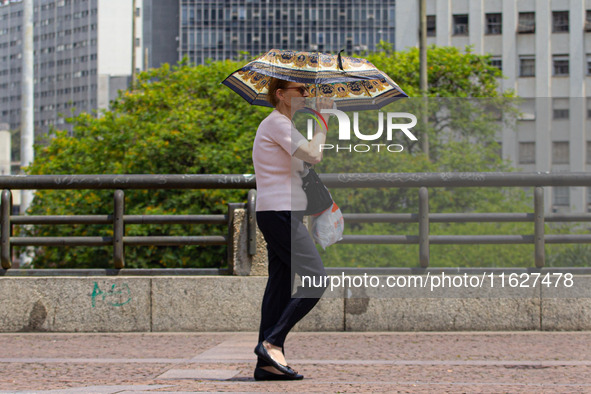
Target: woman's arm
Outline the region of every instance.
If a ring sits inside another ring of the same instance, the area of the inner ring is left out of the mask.
[[[316,126],[314,137],[308,142],[303,144],[295,151],[293,156],[311,164],[318,164],[322,159],[322,145],[325,143],[327,130],[320,126]],[[317,100],[317,110],[333,108],[333,99],[321,98]]]
[[[314,137],[308,142],[303,144],[295,151],[293,156],[311,164],[317,164],[322,160],[322,156],[321,145],[325,143],[326,137],[326,130],[316,130]]]

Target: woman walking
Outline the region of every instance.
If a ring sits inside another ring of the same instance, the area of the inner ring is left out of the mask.
[[[287,364],[284,353],[284,343],[288,333],[317,303],[325,289],[308,289],[305,295],[301,287],[292,295],[291,290],[296,274],[320,277],[326,276],[323,264],[312,239],[302,222],[307,203],[306,195],[302,188],[301,174],[304,170],[304,161],[316,165],[322,158],[320,147],[326,140],[326,130],[318,130],[310,142],[299,133],[292,122],[292,114],[305,106],[305,101],[309,94],[305,84],[271,78],[269,83],[268,97],[275,110],[262,121],[258,128],[253,147],[253,159],[256,177],[257,190],[256,213],[257,223],[267,243],[269,276],[262,302],[259,342],[255,349],[258,359],[254,374],[255,380],[298,380],[304,378]],[[322,100],[325,109],[333,105],[329,100]]]

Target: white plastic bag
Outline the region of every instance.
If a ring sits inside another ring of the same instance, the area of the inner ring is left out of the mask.
[[[344,221],[342,213],[334,201],[332,207],[324,211],[320,214],[312,217],[312,235],[314,239],[323,249],[341,240],[342,238],[344,227]]]

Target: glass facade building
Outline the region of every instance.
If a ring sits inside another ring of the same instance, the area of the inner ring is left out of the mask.
[[[179,60],[184,57],[197,64],[202,64],[208,59],[217,60],[238,58],[242,55],[255,56],[274,48],[312,51],[316,50],[335,53],[344,48],[347,55],[375,50],[381,40],[394,44],[395,0],[389,0],[320,0],[316,1],[286,0],[180,0]]]

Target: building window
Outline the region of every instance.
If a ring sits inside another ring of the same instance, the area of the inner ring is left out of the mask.
[[[554,109],[553,112],[553,119],[556,120],[560,120],[569,119],[569,109]]]
[[[502,71],[502,59],[499,57],[492,57],[490,60],[490,65],[497,68]]]
[[[564,120],[569,119],[569,104],[570,102],[568,98],[552,98],[553,118],[555,120]]]
[[[553,59],[553,76],[568,76],[569,74],[569,60],[568,56],[562,55],[558,56],[554,56]]]
[[[525,57],[521,57],[520,60],[520,77],[534,77],[535,75],[535,58],[532,56],[529,56]]]
[[[519,164],[535,164],[535,142],[519,142]]]
[[[502,14],[500,13],[488,13],[490,14],[486,14],[486,34],[490,35],[501,34],[502,34]]]
[[[570,191],[569,187],[554,187],[553,190],[553,205],[556,206],[569,206],[570,204]]]
[[[503,156],[503,142],[501,141],[499,141],[497,142],[498,146],[497,150],[496,150],[498,157],[502,158]]]
[[[427,35],[428,37],[432,37],[436,36],[436,16],[434,15],[428,15],[427,18]]]
[[[553,18],[553,22],[552,29],[553,33],[569,32],[569,11],[554,11],[552,14]]]
[[[585,31],[591,31],[591,10],[586,10],[586,16],[585,27]]]
[[[535,12],[520,12],[518,22],[518,32],[523,34],[528,33],[535,33]]]
[[[563,142],[552,142],[552,164],[569,164],[569,141]]]
[[[454,35],[468,35],[469,32],[468,27],[468,15],[466,14],[462,14],[460,15],[453,15],[453,29]]]

